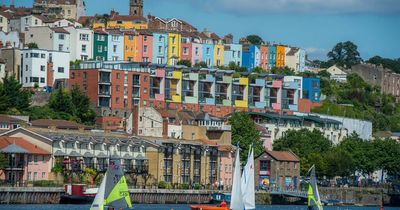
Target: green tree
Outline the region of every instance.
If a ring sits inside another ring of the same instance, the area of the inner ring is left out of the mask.
[[[259,36],[257,35],[248,35],[246,38],[247,41],[254,45],[260,45],[264,43],[263,39]]]
[[[260,140],[260,134],[256,127],[255,123],[246,112],[234,112],[229,119],[229,122],[232,127],[232,145],[236,145],[239,143],[241,150],[240,155],[241,161],[246,161],[251,144],[254,146],[254,155],[257,156],[263,152],[264,152],[264,148],[262,143]]]
[[[31,49],[38,49],[38,45],[35,43],[28,43],[28,48]]]
[[[295,130],[289,130],[286,135],[279,139],[274,142],[273,146],[274,150],[279,151],[284,151],[291,150],[300,158],[301,162],[301,174],[305,175],[310,167],[315,164],[317,168],[319,174],[325,174],[325,169],[326,167],[322,155],[332,149],[332,144],[319,130],[315,130],[311,131],[307,129],[302,129],[297,131]]]
[[[51,94],[49,102],[49,107],[55,111],[58,112],[64,112],[74,116],[75,112],[72,102],[72,99],[70,93],[62,88],[61,86],[59,89],[59,90]]]
[[[400,144],[398,141],[388,138],[389,139],[385,139],[381,140],[379,139],[372,142],[373,153],[375,154],[376,162],[376,163],[379,167],[379,169],[382,169],[390,175],[395,176],[399,176],[400,174]]]
[[[354,171],[354,166],[352,156],[348,152],[343,150],[339,148],[335,148],[330,151],[328,151],[325,155],[325,160],[324,160],[326,167],[325,175],[330,178],[335,178],[333,177],[338,176],[345,177],[351,175]]]
[[[365,141],[359,138],[357,134],[353,133],[353,134],[349,136],[339,143],[338,148],[342,151],[347,152],[350,156],[354,165],[354,169],[353,172],[358,171],[364,174],[369,174],[378,169],[375,156],[372,145],[369,141]]]
[[[177,65],[183,65],[189,67],[193,66],[192,65],[190,60],[181,60],[177,62]]]
[[[345,41],[347,42],[341,42],[336,44],[333,48],[327,55],[330,60],[328,61],[343,67],[349,68],[354,65],[359,64],[362,60],[358,51],[358,49],[357,45],[356,45],[350,41]]]
[[[208,65],[203,61],[200,62],[195,64],[194,67],[207,68],[208,68]]]
[[[266,72],[262,67],[258,66],[254,68],[253,71],[255,73],[266,73]]]
[[[6,158],[4,153],[0,152],[0,171],[4,172],[4,169],[8,166],[8,162]]]
[[[295,74],[295,72],[291,69],[287,67],[280,68],[276,67],[274,67],[271,69],[271,73],[285,76],[294,76]]]
[[[385,68],[390,69],[397,73],[400,73],[400,57],[399,59],[395,59],[383,58],[379,56],[375,56],[366,61],[369,63],[377,65],[381,65]]]
[[[70,92],[71,96],[71,101],[75,111],[75,115],[80,119],[80,121],[86,124],[90,124],[90,125],[94,124],[95,118],[96,118],[96,114],[90,105],[90,99],[80,90],[79,86],[74,86]]]
[[[14,109],[20,112],[27,110],[30,105],[32,93],[30,91],[22,89],[22,84],[21,84],[13,77],[6,77],[3,79],[3,83],[0,83],[0,107],[3,106],[3,108],[0,112],[6,113],[10,110]]]

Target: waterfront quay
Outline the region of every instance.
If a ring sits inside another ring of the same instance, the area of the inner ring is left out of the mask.
[[[189,190],[167,189],[130,189],[131,198],[134,203],[147,204],[200,204],[209,203],[212,194],[218,192],[211,190]],[[321,188],[322,198],[326,200],[337,200],[346,205],[371,206],[380,206],[382,199],[386,205],[393,205],[393,201],[399,198],[394,195],[389,195],[379,188]],[[59,204],[60,198],[64,193],[64,188],[60,187],[0,187],[0,204]],[[260,205],[275,205],[304,204],[307,200],[301,195],[305,192],[299,191],[285,191],[275,192],[258,191],[256,194],[256,202]]]

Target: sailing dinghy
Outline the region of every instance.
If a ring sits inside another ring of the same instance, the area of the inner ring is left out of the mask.
[[[104,207],[111,207],[115,209],[126,208],[132,208],[131,200],[130,195],[124,174],[120,164],[120,160],[110,160],[110,164],[106,173],[99,188],[95,198],[90,209],[91,210],[103,210],[108,209]]]
[[[319,191],[318,191],[316,175],[315,170],[315,165],[313,165],[310,170],[309,172],[311,172],[310,175],[310,181],[308,189],[308,209],[311,210],[323,210],[322,204],[320,198]]]

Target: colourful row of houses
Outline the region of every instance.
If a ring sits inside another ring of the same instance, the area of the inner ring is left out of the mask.
[[[196,111],[203,110],[215,116],[224,116],[237,109],[246,111],[251,110],[265,112],[266,110],[278,112],[285,111],[305,111],[301,101],[305,100],[311,103],[318,103],[320,99],[320,83],[319,78],[305,78],[297,76],[283,76],[267,74],[237,73],[231,70],[222,70],[210,68],[192,68],[177,65],[173,66],[143,63],[110,61],[86,61],[70,68],[69,85],[78,85],[85,91],[90,98],[94,106],[99,108],[102,116],[114,115],[124,117],[129,116],[133,107],[137,104],[141,107],[151,106],[160,108],[181,109],[187,109]]]

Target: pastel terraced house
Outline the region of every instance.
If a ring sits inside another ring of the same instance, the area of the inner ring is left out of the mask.
[[[230,63],[232,62],[239,66],[242,66],[242,45],[240,44],[225,44],[224,47],[224,64],[226,67]]]
[[[278,45],[276,47],[276,67],[281,68],[285,67],[285,47],[286,46]]]
[[[108,48],[107,46],[108,51],[107,56],[108,56],[107,60],[110,61],[122,61],[124,58],[124,33],[119,30],[107,30],[108,36]]]
[[[151,62],[149,63],[155,62],[153,52],[153,43],[154,37],[152,33],[144,32],[139,32],[139,35],[137,41],[137,47],[136,56],[137,56],[135,60],[137,62]]]
[[[169,38],[167,33],[153,33],[153,62],[157,64],[167,64],[168,60],[168,52],[169,48],[168,46],[169,42]]]
[[[168,62],[166,62],[170,65],[176,65],[179,60],[180,60],[181,52],[181,34],[177,33],[168,33]]]
[[[102,29],[99,29],[94,31],[94,39],[93,48],[93,57],[95,60],[102,61],[107,61],[108,57],[108,33]]]
[[[125,31],[124,34],[124,61],[134,61],[135,56],[137,47],[136,44],[137,46],[138,40],[137,42],[138,37],[135,31]]]

